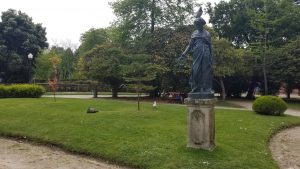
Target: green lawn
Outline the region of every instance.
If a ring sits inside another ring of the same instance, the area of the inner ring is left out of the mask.
[[[275,117],[258,115],[248,111],[220,110],[216,110],[216,141],[217,147],[214,152],[209,152],[201,150],[195,150],[186,148],[186,109],[184,106],[172,105],[159,105],[158,111],[152,111],[151,103],[142,103],[142,111],[136,111],[136,102],[131,102],[99,99],[93,100],[67,99],[59,99],[55,102],[49,98],[43,98],[39,99],[0,99],[0,135],[24,136],[42,142],[55,144],[70,151],[87,154],[98,157],[117,163],[135,167],[159,169],[159,168],[190,169],[208,168],[215,169],[266,169],[278,168],[276,164],[272,159],[268,146],[268,140],[272,133],[285,126],[300,124],[300,118],[287,116],[283,117]],[[86,114],[86,110],[90,105],[101,111],[95,114]]]

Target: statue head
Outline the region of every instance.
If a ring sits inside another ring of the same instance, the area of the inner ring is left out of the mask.
[[[195,27],[199,30],[200,29],[201,31],[206,23],[206,21],[201,17],[199,17],[195,19],[194,22]]]

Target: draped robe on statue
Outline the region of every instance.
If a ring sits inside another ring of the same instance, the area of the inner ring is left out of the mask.
[[[210,94],[212,93],[212,80],[213,72],[212,74],[213,65],[212,52],[211,37],[208,31],[204,30],[196,30],[192,35],[190,43],[191,51],[193,53],[193,57],[192,72],[190,79],[190,84],[192,89],[191,93],[195,93]]]

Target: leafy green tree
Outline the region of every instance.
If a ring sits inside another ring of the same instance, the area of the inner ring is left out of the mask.
[[[231,0],[228,2],[222,1],[214,7],[208,4],[208,12],[211,18],[210,22],[212,23],[214,28],[218,33],[220,37],[224,37],[230,39],[237,46],[245,48],[245,47],[250,48],[259,56],[258,58],[261,70],[263,74],[265,95],[268,93],[268,80],[267,75],[269,70],[268,67],[268,63],[274,59],[271,56],[269,62],[267,54],[270,47],[279,47],[284,44],[289,40],[300,34],[300,9],[294,4],[292,0],[283,1],[279,0],[236,0]]]
[[[40,80],[46,80],[48,79],[51,72],[50,64],[49,60],[53,55],[57,55],[60,59],[60,61],[58,67],[58,79],[63,80],[67,80],[73,77],[74,67],[76,60],[76,58],[73,52],[70,48],[66,49],[59,47],[55,46],[50,49],[50,51],[45,51],[42,53],[40,53],[36,60],[35,77],[36,78]]]
[[[81,67],[82,65],[81,70],[85,75],[88,79],[96,80],[101,83],[110,84],[112,88],[112,95],[115,99],[118,95],[118,91],[120,86],[124,81],[121,70],[121,66],[127,62],[126,56],[125,56],[123,50],[114,46],[109,46],[105,45],[103,46],[98,46],[89,51],[84,55],[83,56],[80,61]]]
[[[36,67],[34,71],[34,78],[40,80],[48,80],[52,74],[53,73],[50,58],[58,54],[53,50],[50,51],[45,51],[39,54],[39,55],[36,60]]]
[[[184,0],[186,1],[178,0],[168,0],[164,1],[156,0],[118,0],[110,4],[114,12],[117,17],[116,25],[118,25],[122,33],[122,40],[130,42],[138,37],[148,33],[154,33],[155,29],[164,27],[168,28],[181,26],[190,23],[192,14],[194,13],[194,8],[197,0]]]
[[[10,9],[2,13],[0,25],[0,66],[1,64],[0,71],[1,72],[5,82],[28,82],[30,78],[30,73],[33,67],[30,67],[29,61],[27,57],[30,52],[34,55],[33,62],[40,51],[48,47],[45,28],[43,28],[41,24],[34,24],[32,20],[29,16],[24,13]]]
[[[81,79],[85,79],[87,78],[83,72],[82,71],[84,59],[84,54],[90,51],[94,48],[101,45],[109,45],[113,44],[121,38],[120,33],[118,28],[112,26],[108,28],[104,29],[100,28],[101,29],[95,29],[93,28],[82,34],[80,39],[81,43],[78,49],[74,52],[74,56],[75,60],[73,77],[76,78]],[[120,46],[117,43],[116,46]]]
[[[288,0],[284,1],[280,0],[231,0],[229,1],[222,1],[214,6],[212,6],[209,2],[207,6],[207,11],[210,16],[210,21],[212,24],[214,29],[221,38],[226,38],[235,43],[233,44],[243,47],[251,43],[257,42],[261,42],[266,33],[269,41],[278,45],[282,44],[288,39],[292,39],[295,35],[299,35],[300,29],[300,20],[299,7],[295,5],[292,0]]]
[[[274,61],[271,67],[272,71],[271,70],[270,75],[273,81],[277,82],[278,85],[280,82],[287,83],[286,87],[287,97],[290,98],[290,94],[293,87],[295,87],[300,88],[300,37],[298,36],[297,40],[291,41],[282,47],[276,50],[275,48],[273,53],[272,54],[276,57],[274,57]]]
[[[74,70],[74,65],[76,60],[75,56],[73,52],[69,47],[68,49],[64,50],[63,54],[61,55],[60,72],[60,76],[62,80],[67,80],[71,78],[72,78]]]
[[[57,46],[53,46],[52,48],[51,46],[51,50],[55,51],[59,57],[60,57],[61,61],[59,65],[59,78],[62,80],[68,80],[72,78],[73,77],[74,69],[75,66],[77,61],[77,57],[73,51],[69,48],[66,49],[62,47]]]
[[[226,87],[224,82],[224,78],[229,77],[235,75],[238,70],[239,70],[238,67],[241,66],[242,62],[242,56],[241,52],[233,47],[232,43],[224,39],[213,39],[213,45],[214,63],[215,61],[214,68],[214,73],[215,81],[220,85],[221,89],[221,94],[222,100],[225,100],[226,96]]]
[[[183,26],[175,30],[170,28],[159,28],[155,30],[153,34],[149,34],[140,39],[137,43],[135,51],[139,51],[141,53],[145,53],[149,54],[151,58],[150,62],[158,66],[160,70],[157,75],[157,79],[153,81],[153,86],[156,86],[161,91],[189,91],[188,82],[190,69],[188,64],[182,67],[179,67],[177,61],[178,58],[188,43],[189,38],[194,28],[193,26]]]
[[[140,98],[141,92],[146,91],[153,90],[155,86],[152,86],[150,82],[154,80],[158,71],[159,70],[157,66],[156,66],[150,62],[150,58],[148,55],[140,54],[136,54],[131,56],[129,60],[129,64],[122,66],[122,69],[123,75],[128,87],[135,90],[138,95],[138,110],[140,110]]]
[[[86,32],[82,34],[80,38],[81,44],[78,49],[79,53],[79,55],[83,55],[86,52],[92,49],[96,46],[98,45],[102,45],[108,42],[109,40],[108,33],[106,29],[101,29],[103,28],[97,29],[92,28]]]

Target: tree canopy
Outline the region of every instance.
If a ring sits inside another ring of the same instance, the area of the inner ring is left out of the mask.
[[[91,29],[83,33],[80,38],[81,44],[78,50],[80,55],[82,55],[86,52],[92,49],[97,45],[102,45],[108,42],[109,40],[108,33],[106,29],[101,29],[103,28],[97,29],[91,28]]]
[[[111,84],[112,90],[113,97],[117,97],[119,87],[124,81],[124,77],[123,79],[121,68],[124,63],[126,63],[126,57],[121,49],[113,46],[103,45],[102,46],[98,46],[94,48],[85,54],[82,58],[82,70],[87,78],[91,79],[96,80],[101,83],[107,84]]]
[[[292,0],[231,0],[227,2],[222,1],[213,7],[209,2],[208,5],[208,13],[210,17],[210,21],[212,24],[214,29],[218,34],[221,38],[227,38],[232,41],[237,45],[242,46],[249,43],[260,42],[262,37],[266,34],[268,34],[268,39],[273,43],[277,43],[281,44],[285,41],[294,37],[300,33],[300,18],[299,7],[294,4]]]
[[[130,55],[128,56],[129,60],[128,64],[122,66],[122,71],[124,78],[126,82],[127,88],[133,89],[138,95],[138,110],[140,110],[140,98],[141,92],[148,92],[154,89],[156,87],[152,86],[151,80],[152,81],[153,81],[158,73],[159,69],[159,67],[151,63],[149,55],[141,54],[133,54],[135,55]]]
[[[158,28],[162,28],[169,27],[167,28],[182,26],[191,23],[191,19],[194,12],[194,8],[196,4],[196,0],[184,0],[186,1],[178,0],[168,0],[164,1],[156,0],[118,0],[110,4],[114,12],[117,17],[116,24],[120,29],[122,33],[123,41],[131,41],[148,33],[152,33]]]
[[[290,97],[289,93],[291,92],[292,87],[300,86],[300,35],[297,39],[288,43],[282,47],[274,50],[272,53],[274,56],[274,60],[272,65],[271,66],[272,71],[270,73],[271,79],[278,84],[282,82],[282,83],[286,83],[288,97]]]
[[[33,23],[32,18],[26,14],[12,9],[8,9],[10,10],[3,12],[1,16],[0,29],[0,74],[5,82],[28,82],[30,77],[30,72],[32,71],[32,67],[30,67],[29,61],[27,57],[30,52],[34,55],[33,62],[40,51],[48,47],[46,36],[46,29],[41,26],[43,25]]]

